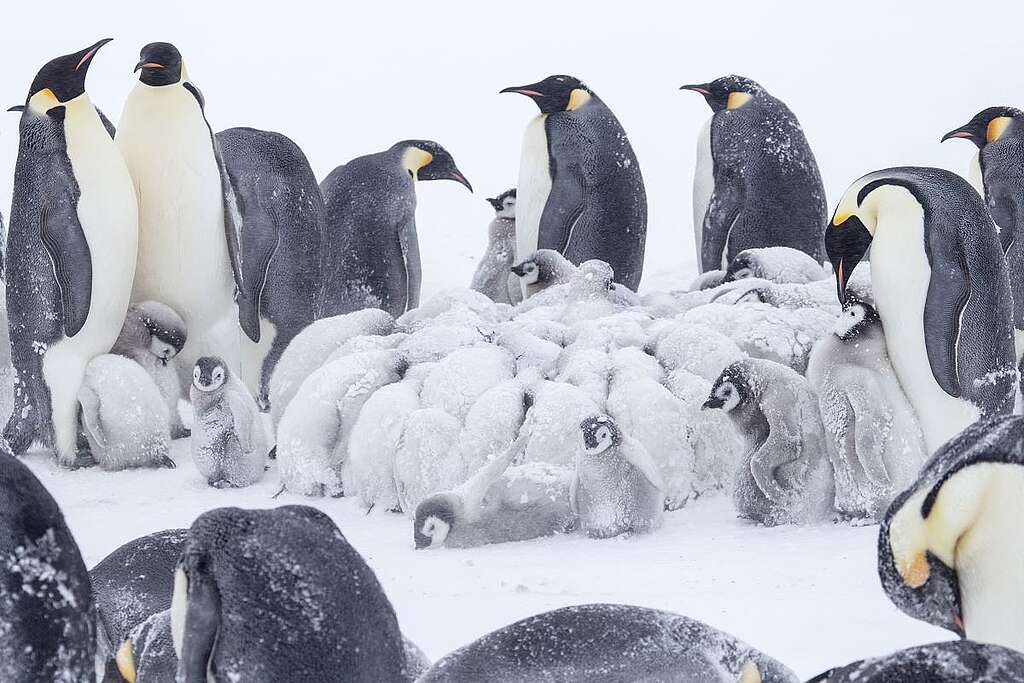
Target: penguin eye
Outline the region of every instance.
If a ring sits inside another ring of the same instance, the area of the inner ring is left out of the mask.
[[[194,369],[194,371],[193,376],[195,381],[199,381],[199,380],[201,376],[201,372],[199,368],[198,367]]]

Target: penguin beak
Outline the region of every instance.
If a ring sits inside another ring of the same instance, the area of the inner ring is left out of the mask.
[[[511,93],[518,93],[533,98],[540,97],[544,97],[544,93],[537,90],[535,85],[531,83],[531,85],[508,87],[501,90],[498,94]]]
[[[857,216],[851,214],[838,224],[832,223],[826,230],[825,244],[827,253],[833,266],[836,278],[838,299],[841,305],[845,306],[848,299],[846,288],[850,275],[863,257],[872,242],[872,235]]]
[[[453,180],[463,185],[472,193],[473,191],[471,184],[469,182],[461,172],[456,169],[451,171],[448,175],[448,179]]]
[[[515,275],[522,278],[525,274],[525,268],[523,264],[516,264],[511,267],[511,272]]]
[[[24,112],[26,108],[25,105],[16,105],[7,109],[8,112]]]
[[[701,410],[706,410],[717,409],[722,407],[723,403],[719,398],[712,396],[707,399],[702,405]]]
[[[947,133],[942,137],[940,142],[944,142],[947,140],[955,138],[970,138],[974,135],[970,131],[959,129],[955,130]]]
[[[100,48],[113,40],[113,38],[104,38],[85,50],[83,55],[80,59],[75,68],[75,71],[80,71],[84,66],[86,71],[91,61]]]
[[[146,68],[157,68],[161,69],[166,68],[164,65],[154,62],[148,62],[144,60],[138,62],[132,73],[137,72],[141,69]]]
[[[710,96],[711,92],[708,84],[688,84],[680,87],[680,90],[687,90],[695,92],[700,94],[706,97]]]

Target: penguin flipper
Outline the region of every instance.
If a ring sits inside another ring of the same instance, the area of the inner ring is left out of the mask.
[[[623,443],[619,451],[623,458],[643,474],[650,484],[660,491],[664,492],[666,488],[658,466],[640,442],[630,437],[624,437]]]
[[[946,268],[938,273],[933,269],[928,288],[923,317],[927,355],[932,373],[939,386],[949,395],[958,398],[963,394],[958,362],[958,352],[961,336],[967,329],[960,327],[964,310],[968,303],[970,287],[966,272],[959,268]]]
[[[261,427],[255,423],[253,412],[241,396],[233,391],[225,391],[223,400],[227,401],[232,416],[235,432],[242,450],[247,454],[253,450],[255,440],[253,436],[253,430]]]
[[[260,312],[263,294],[272,260],[280,245],[280,224],[274,211],[265,207],[257,196],[243,203],[246,212],[242,215],[241,244],[241,259],[242,279],[245,284],[245,291],[238,296],[240,325],[247,336],[254,342],[259,342],[261,337],[260,322]]]
[[[74,211],[62,216],[54,216],[44,204],[40,210],[40,238],[52,264],[54,276],[59,289],[65,336],[72,337],[80,331],[89,316],[92,285],[92,269],[91,252],[80,223]]]
[[[242,220],[237,198],[218,142],[207,121],[211,142],[221,181],[223,205],[225,236],[228,247],[229,257],[236,286],[236,297],[247,296],[242,269],[241,238]],[[204,107],[204,101],[199,90],[190,84],[186,84],[199,103],[202,110]]]
[[[408,222],[399,230],[399,238],[406,269],[406,278],[407,286],[405,311],[411,310],[419,306],[422,277],[422,269],[416,228],[414,219],[410,218]]]
[[[585,206],[584,195],[585,186],[582,171],[576,164],[564,164],[552,163],[552,185],[539,224],[537,249],[553,249],[564,255],[568,249],[575,229],[582,218]]]
[[[730,234],[740,214],[744,193],[741,178],[724,167],[716,170],[714,187],[703,222],[701,253],[701,271],[705,272],[722,268],[728,256],[726,251]]]

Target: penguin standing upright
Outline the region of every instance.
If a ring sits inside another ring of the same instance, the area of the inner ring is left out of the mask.
[[[234,372],[239,370],[240,333],[235,295],[236,283],[241,283],[235,201],[212,131],[204,115],[205,98],[189,78],[181,54],[172,44],[156,42],[143,46],[135,70],[140,72],[139,81],[126,100],[115,138],[131,173],[139,199],[139,238],[137,271],[132,298],[136,301],[152,299],[166,303],[184,318],[189,335],[179,356],[178,371],[184,387],[189,385],[193,365],[199,357],[212,354],[224,357]]]
[[[998,416],[974,423],[942,447],[923,467],[916,482],[893,501],[880,526],[878,545],[878,568],[883,588],[894,604],[910,616],[971,639],[1024,651],[1024,538],[1018,526],[1024,510],[1024,416]]]
[[[523,142],[517,200],[517,261],[526,260],[536,249],[556,249],[576,265],[591,259],[603,260],[612,267],[619,281],[636,292],[642,275],[647,225],[647,198],[639,165],[622,125],[604,102],[579,79],[565,75],[554,75],[534,84],[505,88],[501,93],[518,93],[532,98],[542,112],[528,124]]]
[[[1017,384],[1009,277],[996,229],[980,196],[960,177],[943,169],[906,167],[880,170],[856,180],[842,197],[826,234],[826,248],[834,269],[840,301],[846,303],[846,283],[870,245],[872,288],[892,365],[920,422],[928,453],[936,451],[944,442],[981,417],[1007,413],[1013,408]]]
[[[483,293],[497,303],[516,304],[522,299],[522,293],[518,282],[510,271],[515,262],[516,221],[515,217],[516,189],[512,188],[496,196],[487,200],[496,211],[496,215],[488,227],[488,245],[478,264],[470,285],[471,289]]]
[[[16,453],[24,453],[35,439],[54,445],[60,464],[72,467],[77,460],[78,394],[89,360],[108,351],[118,337],[128,306],[135,269],[138,229],[137,202],[127,167],[83,87],[91,61],[109,38],[73,54],[51,60],[39,72],[31,86],[19,125],[20,137],[10,231],[7,243],[7,301],[13,361],[17,373],[14,411],[3,433]]]
[[[783,246],[803,251],[819,261],[824,261],[822,236],[827,217],[826,197],[817,163],[796,117],[788,107],[752,79],[730,74],[705,84],[685,85],[681,88],[702,94],[714,112],[710,124],[702,129],[694,185],[694,227],[698,243],[701,272],[724,268],[744,249]]]
[[[1024,111],[1010,107],[990,107],[980,112],[965,125],[944,135],[942,141],[953,138],[967,138],[976,145],[979,151],[972,164],[972,170],[976,167],[981,183],[980,191],[998,230],[999,238],[1007,265],[1014,304],[1013,320],[1018,361],[1024,351]]]
[[[0,527],[0,552],[5,560],[0,565],[0,610],[3,626],[0,630],[0,679],[6,682],[51,681],[95,681],[96,625],[93,612],[93,595],[89,577],[78,547],[55,500],[27,467],[14,458],[4,443],[0,448]]]
[[[245,295],[239,299],[239,317],[247,338],[242,339],[242,378],[250,390],[266,404],[269,379],[283,350],[296,334],[316,319],[316,302],[321,284],[320,263],[321,240],[324,224],[324,205],[315,176],[304,154],[294,142],[282,134],[248,128],[231,128],[216,135],[241,214],[240,251]]]
[[[323,276],[319,319],[368,308],[381,308],[396,317],[418,306],[422,274],[415,218],[416,201],[415,184],[417,180],[454,180],[472,191],[472,187],[456,166],[450,154],[437,143],[427,140],[405,140],[385,151],[356,158],[332,171],[320,185],[327,211],[321,265]]]

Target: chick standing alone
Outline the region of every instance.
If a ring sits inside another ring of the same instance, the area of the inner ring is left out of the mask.
[[[229,371],[225,362],[220,357],[201,357],[195,365],[190,393],[194,414],[192,437],[192,456],[197,468],[211,486],[219,488],[248,486],[256,482],[263,474],[270,449],[256,403],[242,382]]]
[[[497,303],[517,304],[522,298],[522,293],[517,280],[510,270],[515,262],[516,223],[515,219],[516,189],[512,188],[493,198],[487,200],[495,209],[496,215],[488,228],[488,243],[487,248],[477,267],[470,288],[482,293]]]

